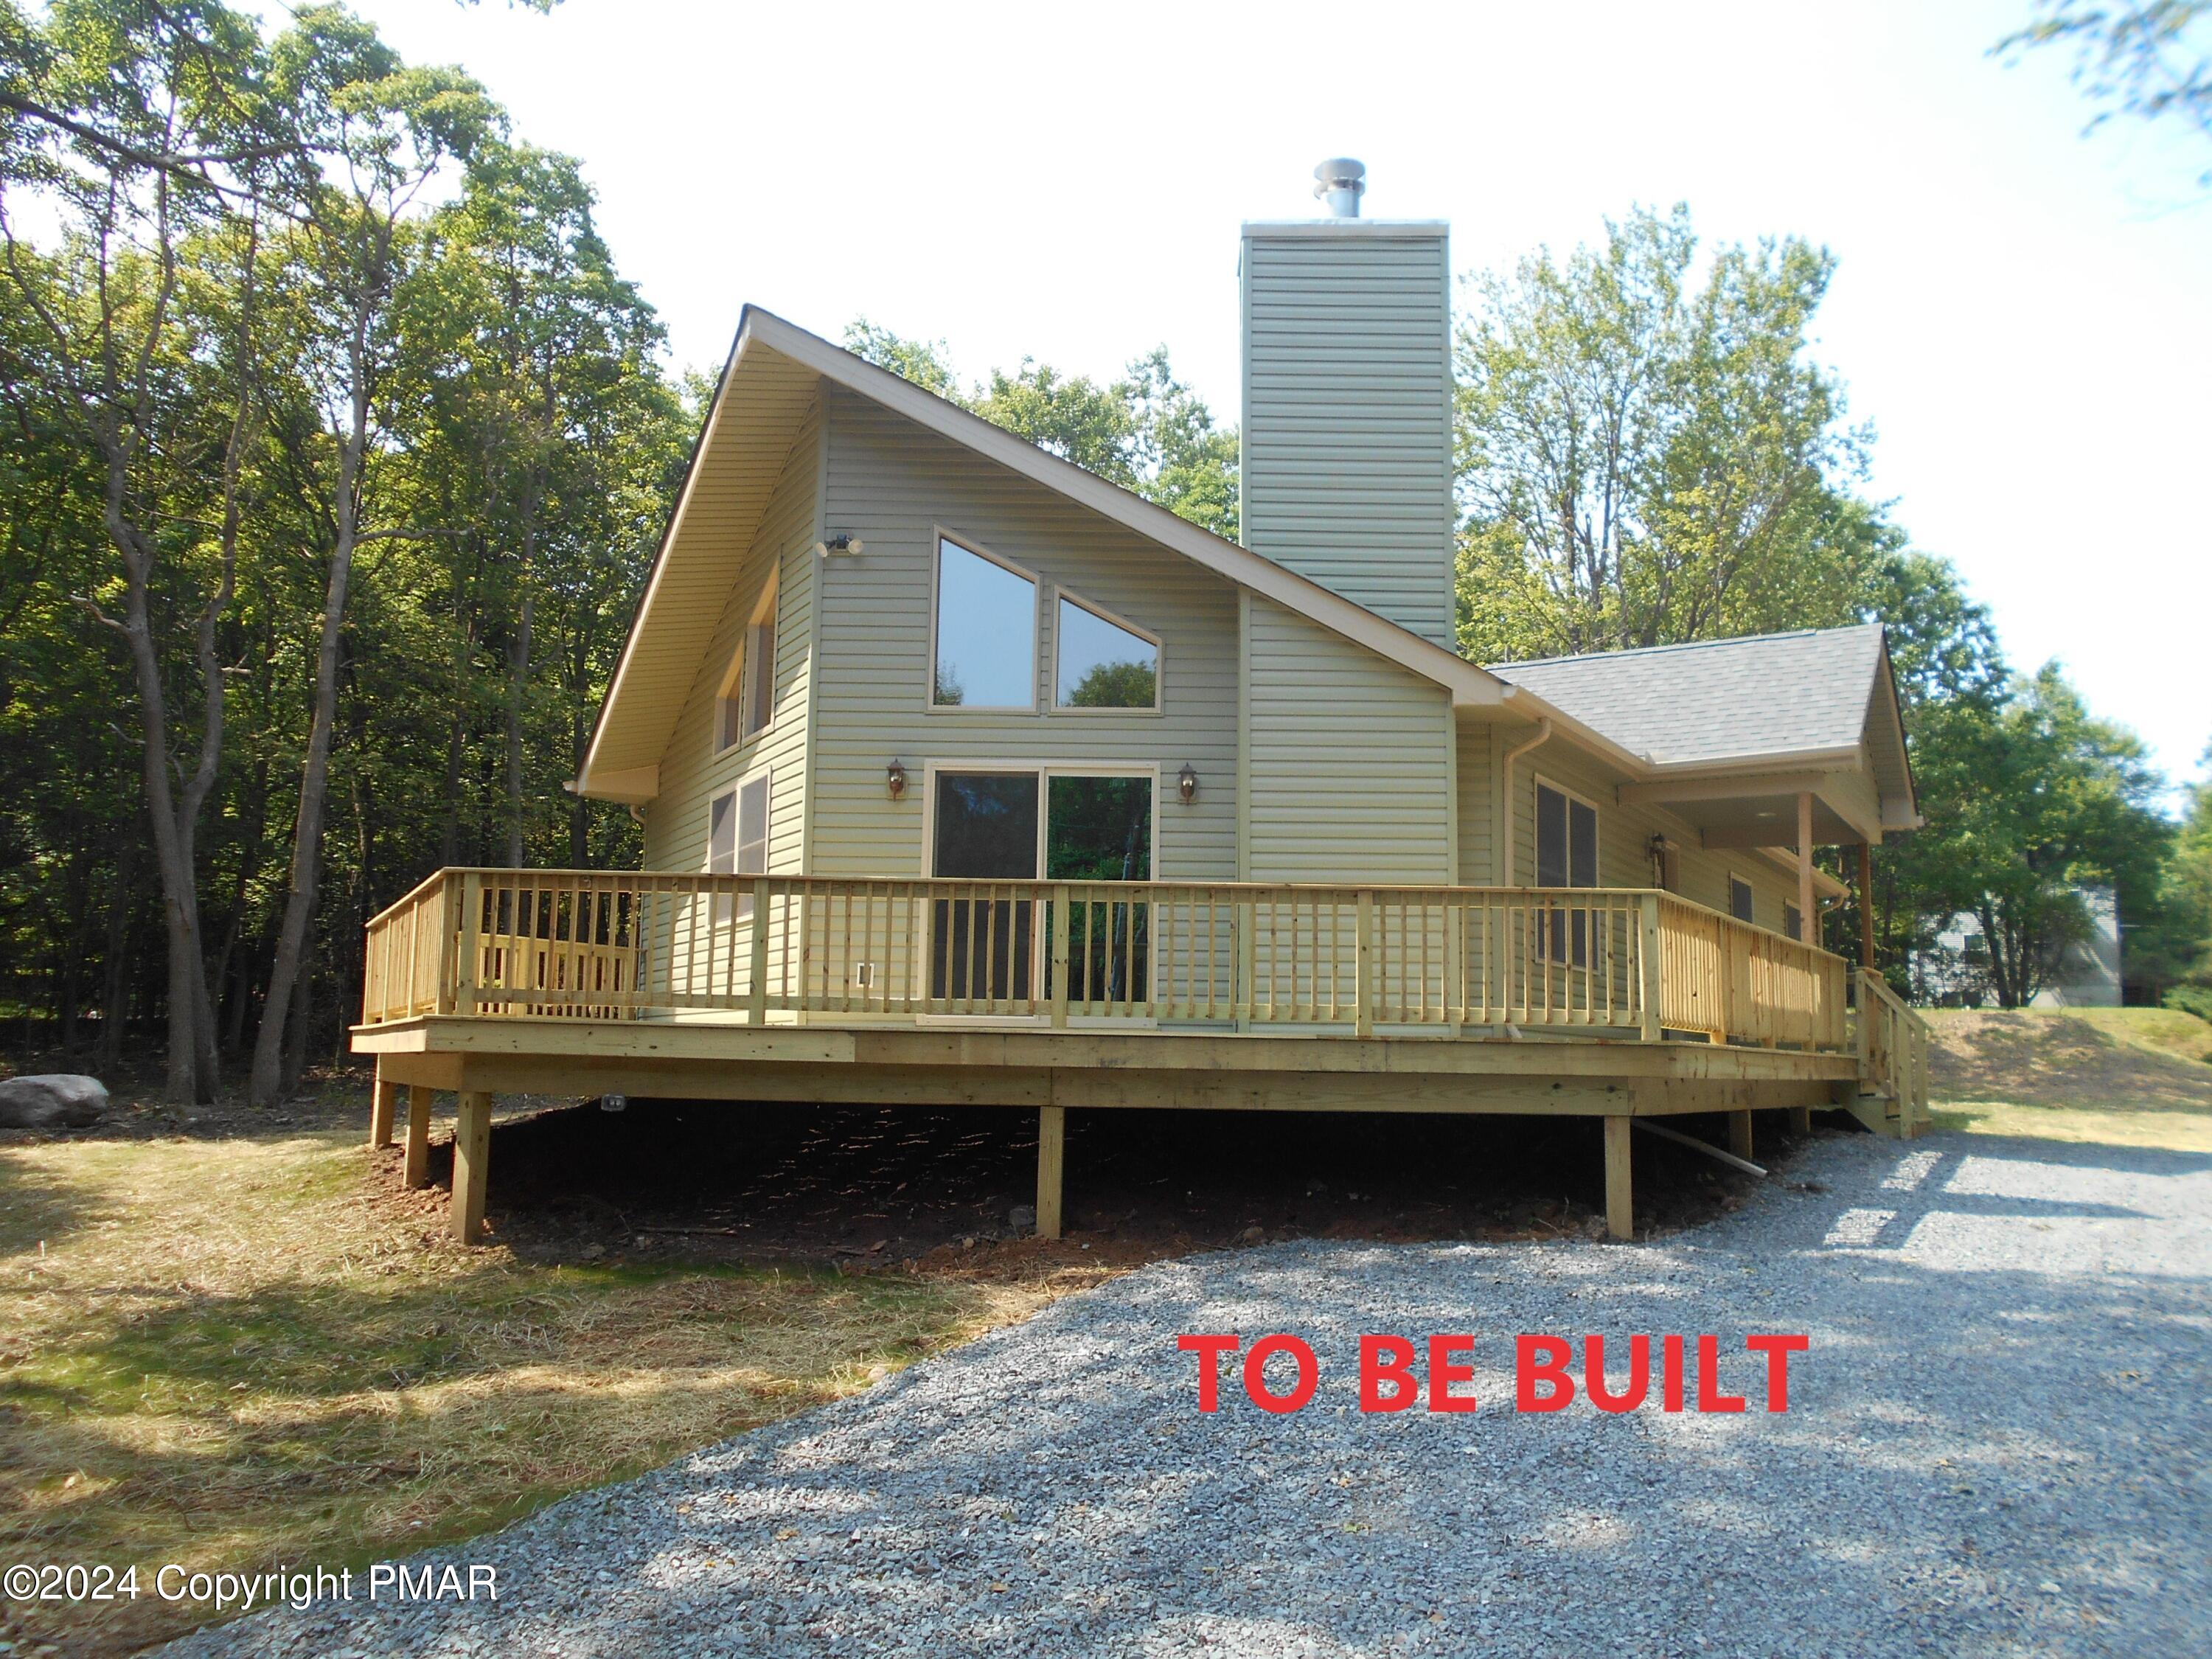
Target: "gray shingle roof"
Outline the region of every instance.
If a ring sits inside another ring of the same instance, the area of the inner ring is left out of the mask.
[[[1574,718],[1656,765],[1686,764],[1851,746],[1864,738],[1883,648],[1879,623],[1488,665],[1499,678],[1527,688]]]

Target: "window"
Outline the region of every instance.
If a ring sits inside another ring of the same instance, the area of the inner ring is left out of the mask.
[[[738,788],[718,796],[711,801],[708,871],[711,873],[759,874],[766,872],[770,775],[763,771],[745,781]],[[750,917],[754,910],[750,894],[738,896],[734,914],[740,920]],[[715,921],[728,921],[732,913],[726,894],[716,898]]]
[[[1802,941],[1803,938],[1803,916],[1798,907],[1794,904],[1785,904],[1784,913],[1784,932],[1790,939]]]
[[[1037,591],[1034,578],[940,537],[938,563],[932,696],[933,707],[1032,710],[1036,708]]]
[[[1538,886],[1546,888],[1593,887],[1598,885],[1597,816],[1595,806],[1540,781],[1536,784],[1536,858]],[[1588,957],[1588,913],[1581,910],[1550,912],[1548,952],[1553,958],[1583,966]]]
[[[1732,874],[1729,878],[1729,910],[1735,919],[1747,923],[1753,922],[1753,891],[1750,882]]]
[[[1151,879],[1155,778],[1150,775],[1102,775],[1036,771],[932,773],[932,874],[978,882],[1048,880],[1101,884]],[[988,890],[932,902],[929,994],[935,998],[994,1001],[1054,994],[1043,944],[1054,924],[1050,906],[1020,892],[994,894]],[[1069,994],[1073,1002],[1141,1000],[1149,994],[1149,906],[1092,894],[1075,901],[1069,919]]]
[[[1059,601],[1055,636],[1056,664],[1056,708],[1154,710],[1158,705],[1158,644],[1154,641],[1115,622],[1063,592]]]
[[[718,753],[746,741],[767,729],[773,720],[775,697],[775,641],[779,583],[772,577],[744,631],[719,690],[715,714],[715,748]]]

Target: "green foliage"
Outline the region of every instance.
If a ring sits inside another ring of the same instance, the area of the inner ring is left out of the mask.
[[[1157,674],[1153,665],[1143,662],[1103,662],[1095,665],[1070,691],[1066,701],[1069,707],[1110,708],[1152,708],[1157,700]]]
[[[592,198],[573,160],[508,141],[503,112],[460,71],[409,66],[361,20],[331,5],[303,9],[268,35],[216,5],[63,1],[35,19],[0,12],[0,96],[1,206],[9,210],[0,290],[0,950],[11,1000],[52,1012],[53,1040],[104,1052],[173,1002],[142,765],[143,685],[118,630],[131,584],[117,536],[142,548],[146,626],[172,787],[210,757],[191,863],[211,1023],[228,1053],[251,1042],[267,989],[313,725],[331,556],[348,518],[358,548],[340,604],[307,999],[318,1044],[332,1046],[356,990],[360,923],[440,862],[634,862],[636,830],[623,811],[567,793],[702,411],[662,366],[663,330],[597,234]],[[24,226],[58,215],[68,234],[33,240]],[[356,430],[365,439],[350,482],[342,459]]]
[[[1999,41],[1992,51],[2013,55],[2045,46],[2073,49],[2073,81],[2099,109],[2090,124],[2092,130],[2118,113],[2151,122],[2166,120],[2193,128],[2201,138],[2212,142],[2212,0],[2141,0],[2136,3],[2110,3],[2108,0],[2035,0],[2033,22]],[[2212,167],[2200,175],[2200,182],[2212,185]]]
[[[982,384],[963,390],[945,342],[908,340],[860,318],[846,328],[846,349],[1097,475],[1133,491],[1230,540],[1237,537],[1239,442],[1236,429],[1218,427],[1203,399],[1175,378],[1164,345],[1131,362],[1123,379],[1104,387],[1086,377],[1067,377],[1027,356],[1012,373],[994,368]]]
[[[1461,648],[1477,661],[1522,659],[1842,623],[1852,619],[1890,532],[1845,487],[1861,469],[1865,434],[1844,428],[1841,387],[1806,356],[1809,326],[1834,268],[1831,256],[1796,238],[1716,248],[1701,288],[1688,280],[1698,246],[1685,207],[1664,216],[1641,209],[1607,228],[1602,247],[1579,247],[1563,263],[1541,250],[1513,270],[1470,279],[1474,305],[1456,331],[1456,431],[1462,524],[1459,562]]]

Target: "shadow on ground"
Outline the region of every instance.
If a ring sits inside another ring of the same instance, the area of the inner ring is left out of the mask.
[[[599,1250],[727,1261],[826,1260],[860,1267],[953,1256],[1021,1237],[1035,1196],[1036,1123],[1029,1112],[632,1100],[619,1114],[586,1103],[495,1124],[489,1164],[490,1218],[496,1237],[526,1256],[569,1258]],[[1066,1248],[1146,1260],[1194,1249],[1306,1237],[1385,1240],[1553,1238],[1601,1231],[1601,1130],[1594,1121],[1131,1110],[1069,1114],[1066,1169]],[[1752,1182],[1693,1151],[1638,1138],[1638,1231],[1673,1231],[1735,1207]],[[1760,1155],[1786,1164],[1781,1114],[1762,1114]],[[1725,1142],[1720,1119],[1680,1119],[1688,1132]],[[434,1146],[433,1181],[449,1182],[450,1152]]]

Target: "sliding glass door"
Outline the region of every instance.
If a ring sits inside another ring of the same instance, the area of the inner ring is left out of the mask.
[[[1013,772],[937,772],[933,775],[932,874],[979,884],[1048,879],[1090,883],[1151,879],[1154,779],[1150,774],[1098,775],[1046,770]],[[1022,1000],[1054,994],[1048,975],[1037,972],[1054,921],[1049,910],[1023,893],[982,890],[932,901],[929,979],[932,999],[970,1001]],[[1148,994],[1149,937],[1146,906],[1094,900],[1077,904],[1070,916],[1070,1000],[1079,1002],[1140,1000]]]

